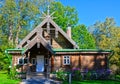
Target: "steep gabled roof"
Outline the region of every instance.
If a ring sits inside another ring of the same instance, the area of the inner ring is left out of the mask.
[[[32,40],[25,46],[26,50],[27,52],[27,50],[32,48],[36,43],[40,43],[49,51],[53,54],[54,54],[54,53],[52,49],[48,42],[42,37],[42,36],[38,35],[34,37],[33,40]]]
[[[42,36],[42,30],[43,32],[42,26],[46,24],[47,23],[52,24],[54,26],[55,30],[58,30],[56,31],[60,33],[75,47],[73,48],[78,48],[78,47],[74,41],[70,38],[69,38],[65,32],[54,22],[50,16],[47,16],[40,24],[27,35],[20,43],[17,47],[18,48],[26,48],[26,50],[29,49],[34,46],[34,45],[37,41],[37,39],[40,39],[40,41],[44,47],[48,47],[47,48],[51,53],[52,51],[51,47],[48,43]],[[50,28],[50,26],[46,26],[49,28]],[[32,38],[33,37],[35,38]],[[45,46],[46,45],[48,46]]]

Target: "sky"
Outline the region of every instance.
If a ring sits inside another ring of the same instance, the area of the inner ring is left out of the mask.
[[[81,24],[85,24],[86,26],[90,26],[94,24],[95,22],[99,21],[104,22],[106,17],[114,18],[115,21],[117,26],[120,26],[120,0],[57,0],[59,1],[63,4],[67,6],[70,6],[76,8],[76,9],[78,13],[79,19],[79,23]]]

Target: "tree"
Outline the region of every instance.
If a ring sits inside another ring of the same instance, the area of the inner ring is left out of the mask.
[[[114,18],[106,18],[105,22],[98,22],[94,24],[91,28],[93,28],[93,30],[92,34],[94,35],[96,42],[98,48],[101,49],[110,49],[114,51],[114,54],[110,60],[111,65],[112,64],[116,64],[119,68],[120,64],[120,55],[119,57],[120,53],[120,42],[119,44],[120,40],[120,27],[117,27],[115,24]]]
[[[78,20],[79,20],[77,12],[75,9],[75,8],[69,6],[65,6],[63,5],[59,2],[53,2],[49,5],[51,5],[50,8],[51,13],[54,12],[55,12],[53,16],[56,17],[54,20],[65,32],[66,30],[66,29],[68,26],[69,24],[72,28],[72,37],[74,41],[78,44],[79,48],[83,48],[81,49],[86,48],[84,49],[88,48],[86,49],[91,48],[95,48],[95,42],[93,37],[92,36],[87,30],[85,25],[78,25]]]
[[[39,21],[40,21],[39,18],[40,14],[41,16],[40,11],[40,7],[44,2],[44,1],[42,2],[38,0],[7,0],[5,1],[1,1],[2,4],[0,9],[1,15],[0,14],[0,19],[2,22],[1,26],[0,24],[0,29],[2,30],[2,34],[7,35],[8,40],[10,44],[14,44],[17,45],[19,41],[19,40],[23,39],[21,37],[21,35],[24,37],[23,35],[26,35],[28,31],[29,32],[31,29],[32,31],[32,27],[37,24],[33,24],[36,23]],[[26,33],[26,34],[24,33],[25,31]]]
[[[76,10],[75,9],[75,8],[69,6],[65,6],[59,2],[52,2],[50,7],[51,11],[50,9],[51,13],[54,12],[56,13],[52,16],[56,17],[57,18],[53,20],[64,30],[65,32],[68,25],[69,23],[73,29],[78,23],[78,15]]]
[[[72,29],[72,36],[73,40],[77,43],[80,49],[95,49],[96,48],[95,41],[93,37],[88,31],[89,30],[87,30],[85,25],[80,25],[76,26],[76,27]]]

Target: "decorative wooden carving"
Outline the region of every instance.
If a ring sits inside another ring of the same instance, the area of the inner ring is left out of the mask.
[[[40,48],[40,43],[38,41],[37,46],[37,48]]]

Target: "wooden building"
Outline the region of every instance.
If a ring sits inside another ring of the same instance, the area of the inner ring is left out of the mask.
[[[7,53],[12,55],[12,67],[19,65],[20,67],[18,70],[18,72],[24,71],[25,72],[50,72],[58,70],[59,68],[63,68],[67,71],[71,71],[74,68],[80,68],[81,70],[86,69],[92,70],[99,69],[107,69],[108,67],[108,56],[112,55],[110,50],[106,50],[88,49],[79,49],[75,42],[71,39],[71,29],[69,26],[67,29],[67,33],[66,33],[53,21],[52,17],[48,14],[47,14],[44,20],[35,28],[23,39],[15,49],[7,49],[6,51]]]

